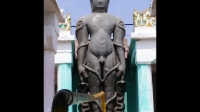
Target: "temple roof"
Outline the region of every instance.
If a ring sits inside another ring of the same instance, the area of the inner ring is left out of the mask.
[[[44,0],[44,12],[55,12],[59,20],[59,22],[64,22],[64,20],[63,13],[62,13],[56,0]]]

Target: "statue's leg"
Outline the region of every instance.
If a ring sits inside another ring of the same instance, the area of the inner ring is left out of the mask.
[[[98,58],[89,52],[87,52],[86,62],[86,66],[87,66],[91,69],[93,70],[91,71],[92,70],[87,70],[88,76],[88,80],[89,90],[90,94],[96,94],[102,91],[101,84],[101,68]],[[91,105],[92,112],[101,112],[101,102],[99,98],[98,100],[91,102],[90,103],[90,107]],[[93,72],[94,71],[96,72]]]
[[[104,68],[103,72],[105,80],[104,83],[104,89],[106,97],[106,112],[114,112],[115,103],[116,93],[115,87],[116,81],[115,72],[116,74],[116,69],[112,70],[115,66],[115,69],[118,62],[118,59],[117,61],[114,53],[113,53],[111,54],[107,57],[105,61]]]

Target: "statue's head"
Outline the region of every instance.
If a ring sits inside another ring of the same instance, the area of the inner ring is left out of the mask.
[[[105,10],[106,13],[108,10],[108,8],[110,0],[90,0],[91,8],[92,12],[94,12],[96,10]]]

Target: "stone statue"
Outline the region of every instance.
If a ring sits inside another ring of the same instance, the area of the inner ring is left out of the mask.
[[[77,51],[78,57],[78,68],[80,80],[79,87],[79,92],[89,94],[95,94],[104,91],[106,99],[106,112],[123,112],[124,108],[124,95],[125,83],[124,78],[126,65],[125,60],[125,51],[124,47],[123,42],[125,35],[125,29],[124,22],[119,18],[115,16],[111,15],[107,13],[108,10],[109,0],[90,0],[92,12],[91,14],[82,17],[77,21],[76,28],[76,37],[78,41],[78,47]],[[81,108],[82,112],[102,112],[101,102],[100,99],[92,102],[86,103],[82,103]],[[84,82],[84,78],[88,78],[88,83]],[[117,77],[122,78],[118,82]],[[113,33],[113,39],[110,38]],[[90,34],[90,39],[88,38]]]

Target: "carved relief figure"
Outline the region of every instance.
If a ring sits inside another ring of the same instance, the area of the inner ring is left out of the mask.
[[[76,28],[76,37],[78,41],[78,47],[77,51],[78,57],[78,68],[80,80],[79,87],[79,92],[90,94],[95,94],[104,91],[106,99],[106,112],[123,112],[124,106],[124,93],[125,83],[124,78],[126,65],[125,60],[125,51],[124,47],[123,42],[125,35],[125,29],[124,22],[119,18],[115,16],[111,15],[107,13],[108,10],[109,0],[90,0],[91,7],[92,13],[88,15],[82,17],[77,21]],[[81,104],[82,112],[102,112],[101,102],[100,99],[93,102]],[[88,78],[88,83],[84,82],[84,78]],[[120,77],[122,79],[119,81],[117,81],[116,77]],[[113,33],[113,40],[110,38]],[[88,38],[90,34],[90,41]]]

